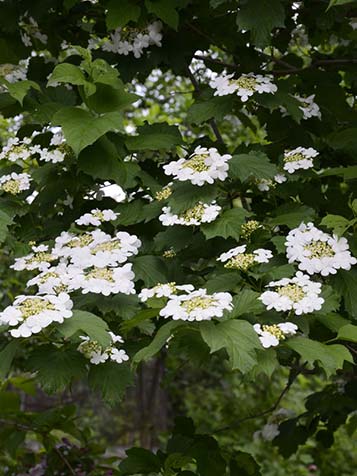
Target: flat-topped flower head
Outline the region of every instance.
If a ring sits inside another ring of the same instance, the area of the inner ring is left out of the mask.
[[[37,286],[38,290],[38,294],[58,294],[69,291],[69,284],[72,278],[78,274],[82,269],[63,263],[59,263],[57,266],[53,266],[49,267],[33,278],[28,281],[27,284],[28,287],[33,286]]]
[[[170,207],[163,207],[163,213],[159,216],[159,220],[161,221],[164,226],[172,226],[176,224],[181,225],[189,226],[194,225],[199,225],[203,223],[208,223],[214,221],[217,217],[221,211],[221,207],[217,205],[213,201],[210,205],[199,201],[199,203],[193,207],[179,214],[173,214]]]
[[[43,271],[49,268],[53,262],[57,260],[57,256],[53,254],[47,245],[41,245],[37,246],[32,246],[32,253],[20,258],[16,258],[14,264],[9,267],[17,271],[28,270],[38,270]]]
[[[268,263],[273,256],[271,250],[261,249],[257,249],[250,253],[246,253],[246,245],[242,245],[234,248],[220,255],[217,261],[222,261],[220,262],[225,263],[224,267],[230,269],[236,269],[242,271],[246,271],[254,265],[258,263]]]
[[[168,185],[164,187],[159,191],[155,193],[155,199],[159,201],[163,201],[168,199],[172,194],[172,189],[170,185]]]
[[[241,229],[240,234],[242,238],[242,239],[249,240],[252,234],[257,230],[264,227],[263,226],[263,225],[256,220],[249,220],[241,226]]]
[[[94,266],[98,267],[111,266],[115,266],[118,264],[126,262],[128,258],[137,254],[139,249],[141,246],[141,242],[136,235],[131,235],[126,232],[118,232],[114,237],[109,240],[107,240],[89,247],[89,250],[85,250],[84,260]]]
[[[298,262],[299,269],[305,271],[310,274],[319,273],[323,276],[336,273],[339,269],[350,270],[352,265],[357,263],[356,258],[351,255],[346,237],[339,238],[335,235],[332,236],[320,230],[311,223],[306,224],[302,223],[298,228],[291,230],[287,236],[286,243],[286,252],[289,263]]]
[[[102,224],[100,223],[116,220],[120,213],[115,213],[113,210],[109,209],[102,210],[98,209],[93,209],[90,213],[86,213],[76,220],[75,219],[75,223],[79,225],[88,225],[99,226]]]
[[[0,313],[0,323],[4,325],[8,325],[15,328],[10,330],[10,334],[15,338],[22,337],[28,337],[34,334],[38,333],[49,325],[54,322],[63,323],[64,319],[72,317],[72,308],[73,304],[68,294],[61,293],[57,296],[52,294],[41,296],[26,296],[22,295],[17,297],[13,304]]]
[[[128,294],[135,294],[134,281],[135,275],[132,269],[132,264],[126,264],[121,267],[94,267],[78,270],[78,273],[72,275],[69,283],[69,290],[76,290],[81,289],[82,293],[85,294],[89,293],[102,294],[106,296],[119,293]]]
[[[119,349],[117,343],[124,343],[122,337],[111,332],[108,332],[112,340],[112,344],[108,347],[104,348],[96,341],[91,339],[87,336],[79,336],[82,341],[79,345],[77,349],[80,352],[94,365],[98,365],[105,362],[109,360],[113,361],[119,364],[129,360],[129,357],[126,353],[124,349]]]
[[[171,295],[165,307],[160,312],[160,316],[167,318],[171,318],[174,320],[201,321],[206,320],[210,320],[215,317],[222,317],[225,310],[230,311],[233,309],[232,302],[232,297],[230,293],[222,292],[208,294],[206,289],[200,289],[181,295]]]
[[[168,298],[181,292],[190,292],[194,290],[194,288],[191,284],[185,285],[177,285],[173,282],[163,284],[159,283],[155,286],[151,288],[143,288],[141,292],[139,293],[138,297],[142,302],[146,302],[148,299],[156,297],[157,298],[161,298],[163,297]]]
[[[7,160],[11,162],[15,162],[19,160],[26,160],[31,157],[32,153],[31,148],[31,139],[26,137],[21,140],[17,137],[9,139],[7,143],[3,148],[0,154],[0,160]]]
[[[228,154],[220,155],[216,148],[208,148],[197,146],[194,153],[187,158],[180,159],[177,161],[173,161],[163,167],[166,175],[170,175],[174,176],[174,179],[181,181],[189,181],[195,185],[202,186],[206,183],[213,184],[215,180],[219,180],[223,181],[227,178],[229,166],[228,161],[233,157]]]
[[[321,283],[311,281],[310,277],[299,271],[293,278],[284,278],[278,281],[270,282],[266,287],[271,289],[263,293],[259,298],[267,308],[269,310],[274,309],[277,311],[293,311],[297,315],[305,314],[320,310],[325,300],[320,296],[321,292]]]
[[[284,164],[283,168],[289,173],[293,173],[299,169],[308,169],[313,167],[313,158],[319,155],[319,154],[316,150],[312,148],[307,148],[299,147],[289,151],[285,151],[283,160]]]
[[[26,173],[22,173],[18,174],[18,173],[13,172],[10,174],[4,175],[0,177],[0,190],[1,190],[12,195],[17,195],[21,193],[26,190],[30,189],[31,176]]]
[[[294,324],[290,322],[283,323],[270,325],[264,325],[256,324],[253,326],[259,337],[259,339],[263,347],[266,348],[277,346],[281,340],[285,340],[287,336],[296,334],[298,327]]]
[[[223,96],[236,93],[241,98],[242,102],[246,102],[254,93],[269,93],[274,94],[277,90],[277,86],[272,81],[272,76],[266,76],[250,73],[241,75],[239,78],[235,79],[233,74],[228,74],[224,73],[220,76],[218,75],[211,81],[210,86],[215,89],[214,96]]]

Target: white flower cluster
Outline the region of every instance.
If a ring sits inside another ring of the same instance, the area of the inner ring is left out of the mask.
[[[143,31],[135,28],[131,28],[127,26],[123,28],[118,28],[110,35],[110,39],[104,42],[101,47],[105,51],[111,52],[126,56],[130,53],[132,53],[136,59],[141,57],[145,49],[153,45],[161,47],[162,33],[161,34],[162,24],[160,21],[155,21],[147,26]]]
[[[218,75],[211,81],[210,86],[215,89],[214,96],[223,96],[232,94],[236,94],[241,98],[242,102],[246,102],[254,93],[260,93],[258,94],[267,93],[273,94],[277,91],[277,87],[272,81],[272,76],[262,76],[264,75],[250,73],[241,75],[238,79],[233,79],[234,74],[228,74],[224,73],[220,76]]]
[[[11,162],[24,161],[30,158],[36,158],[41,161],[54,163],[63,162],[66,156],[69,152],[69,149],[61,133],[55,133],[50,142],[50,147],[42,147],[38,144],[32,144],[32,138],[26,137],[21,140],[17,137],[9,139],[7,143],[3,148],[0,154],[0,160],[7,160]]]
[[[283,168],[290,174],[294,173],[297,169],[308,169],[313,167],[313,158],[320,154],[314,149],[310,148],[299,147],[292,150],[284,152],[284,159],[283,157],[284,164]]]
[[[246,253],[247,245],[243,245],[234,248],[220,255],[217,261],[222,261],[220,262],[225,263],[224,267],[230,269],[237,269],[242,271],[246,271],[256,263],[268,263],[273,256],[271,251],[262,248],[254,250],[253,252]]]
[[[311,281],[310,277],[299,271],[293,278],[284,278],[280,280],[270,282],[266,287],[275,289],[266,291],[259,297],[268,310],[274,309],[277,311],[292,311],[297,315],[305,314],[320,310],[325,300],[320,296],[321,290],[321,283]]]
[[[187,293],[193,291],[194,287],[190,284],[186,285],[177,285],[173,282],[163,284],[159,283],[155,286],[151,288],[143,288],[141,292],[140,292],[138,296],[141,301],[145,303],[148,299],[155,298],[168,298],[172,296],[177,294],[182,291]]]
[[[176,180],[183,181],[189,181],[195,185],[201,186],[206,183],[213,184],[215,180],[219,180],[223,181],[228,177],[228,161],[233,157],[228,154],[220,155],[216,148],[207,148],[199,146],[195,148],[194,153],[187,158],[182,158],[177,161],[173,161],[163,167],[166,175],[173,175]]]
[[[29,174],[25,173],[20,173],[12,172],[12,173],[4,175],[0,177],[0,190],[1,190],[12,195],[17,195],[24,191],[29,189],[30,187],[31,178]]]
[[[295,95],[294,97],[301,103],[301,107],[300,105],[299,108],[303,113],[303,119],[308,119],[314,117],[321,119],[321,114],[319,106],[314,102],[315,96],[316,95],[311,95],[307,97],[300,97],[302,96]]]
[[[285,175],[281,174],[276,174],[278,175],[275,175],[273,180],[267,179],[257,179],[256,182],[257,188],[261,191],[265,192],[270,190],[270,188],[274,188],[279,184],[284,183],[287,179]]]
[[[72,308],[73,304],[68,294],[64,293],[56,295],[53,294],[40,296],[41,295],[31,296],[20,295],[16,298],[13,304],[0,313],[0,324],[9,326],[15,328],[10,330],[11,336],[16,338],[23,337],[28,337],[39,332],[54,322],[61,323],[66,319],[72,316]]]
[[[27,76],[27,62],[22,60],[18,65],[7,63],[0,65],[0,76],[10,83],[15,83],[18,81],[26,80]]]
[[[92,340],[87,336],[80,336],[82,341],[78,347],[78,351],[82,353],[92,364],[97,365],[105,362],[109,360],[113,361],[119,364],[129,360],[129,357],[126,353],[124,349],[120,349],[117,344],[121,344],[124,342],[121,336],[117,335],[116,336],[113,332],[109,332],[112,342],[110,346],[104,349],[102,347],[97,341]]]
[[[26,13],[20,20],[19,26],[21,27],[20,34],[23,44],[27,47],[33,46],[32,39],[36,39],[40,41],[44,45],[46,45],[48,40],[48,36],[40,32],[38,23],[32,16],[28,17]]]
[[[79,225],[84,225],[89,226],[87,225],[99,226],[102,224],[100,223],[116,220],[119,214],[114,212],[110,209],[101,210],[97,209],[93,209],[90,213],[86,213],[74,222]]]
[[[324,276],[331,274],[336,274],[338,269],[350,270],[352,265],[357,263],[357,259],[350,254],[348,242],[345,237],[339,238],[335,235],[332,236],[320,230],[311,223],[306,224],[302,223],[298,228],[291,230],[287,236],[286,243],[286,252],[289,263],[298,262],[298,268],[310,274],[318,273]]]
[[[259,337],[260,342],[264,348],[274,347],[278,345],[281,340],[285,340],[287,336],[295,334],[298,328],[296,325],[290,322],[283,323],[270,325],[264,325],[256,324],[253,326]]]
[[[160,310],[160,316],[176,320],[197,321],[210,320],[215,317],[222,317],[225,310],[230,311],[233,309],[231,293],[223,292],[219,292],[211,294],[207,294],[207,289],[200,289],[189,291],[185,294],[176,295],[174,294],[170,295],[166,306]]]
[[[211,204],[207,204],[202,202],[198,202],[194,207],[188,209],[182,213],[178,214],[173,214],[170,207],[163,207],[162,211],[163,213],[159,216],[159,220],[161,221],[164,226],[172,226],[176,224],[181,225],[189,226],[194,225],[199,225],[203,223],[208,223],[214,221],[217,217],[221,211],[221,207],[213,202]]]

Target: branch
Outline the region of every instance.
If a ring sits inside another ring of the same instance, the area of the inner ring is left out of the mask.
[[[76,473],[71,465],[67,459],[62,453],[55,445],[54,448],[54,449],[60,458],[67,467],[72,475],[75,476],[76,476]]]

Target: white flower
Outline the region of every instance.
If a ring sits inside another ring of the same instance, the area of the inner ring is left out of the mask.
[[[277,86],[272,81],[272,77],[270,76],[257,75],[252,73],[242,75],[237,79],[233,79],[234,74],[228,74],[224,73],[220,76],[218,75],[211,81],[210,86],[215,90],[214,95],[222,96],[235,93],[241,98],[242,102],[246,102],[254,93],[270,93],[274,94],[277,90]]]
[[[302,104],[299,108],[303,113],[303,119],[308,119],[312,117],[316,117],[320,119],[321,119],[321,114],[319,106],[314,102],[315,95],[311,95],[307,97],[302,97],[297,95],[293,96]]]
[[[298,328],[296,325],[290,322],[280,324],[266,325],[255,324],[253,327],[259,336],[259,340],[264,348],[267,348],[278,345],[280,340],[284,340],[287,335],[294,335]]]
[[[296,315],[299,315],[320,310],[325,300],[319,296],[321,292],[321,283],[311,281],[309,276],[299,271],[293,278],[284,278],[278,281],[270,282],[266,287],[276,289],[265,291],[259,298],[268,309],[269,310],[274,309],[277,311],[288,311],[293,310]]]
[[[31,157],[32,153],[30,145],[32,139],[26,138],[20,141],[19,137],[15,137],[9,139],[7,143],[3,148],[0,154],[0,160],[8,160],[11,162],[15,162],[18,160],[25,160]]]
[[[2,190],[13,195],[16,195],[30,188],[30,183],[31,179],[30,175],[26,173],[22,173],[18,174],[14,172],[10,174],[4,175],[0,177],[0,190]]]
[[[52,253],[47,245],[41,245],[39,246],[32,246],[32,253],[20,258],[15,258],[15,263],[9,267],[17,271],[28,270],[36,270],[44,271],[52,265],[50,264],[58,258],[54,255]]]
[[[289,173],[293,173],[299,169],[308,169],[313,167],[313,158],[319,155],[319,154],[316,150],[312,148],[308,148],[298,147],[296,149],[284,152],[284,164],[283,168]]]
[[[110,359],[115,362],[119,364],[129,360],[129,357],[123,349],[111,348],[110,353]]]
[[[44,148],[35,152],[37,152],[40,154],[39,159],[45,161],[43,162],[59,163],[64,161],[66,155],[65,152],[64,152],[59,149],[55,149],[49,150],[48,148]]]
[[[202,223],[208,223],[214,221],[217,217],[221,211],[221,207],[217,205],[213,202],[210,204],[199,202],[198,204],[182,213],[178,215],[171,212],[171,207],[163,207],[163,213],[159,216],[159,220],[161,221],[164,226],[172,226],[176,224],[188,226],[193,225],[199,225]]]
[[[132,264],[127,264],[123,265],[125,266],[112,268],[106,267],[96,268],[96,267],[84,270],[80,270],[75,274],[72,275],[69,283],[70,290],[76,290],[81,289],[83,294],[91,293],[100,294],[107,296],[111,294],[123,293],[124,294],[135,294],[134,281],[135,275],[132,269]]]
[[[215,180],[219,180],[223,181],[227,178],[229,169],[228,162],[232,157],[230,154],[220,155],[216,148],[207,148],[198,146],[192,155],[185,159],[180,159],[177,161],[173,161],[163,167],[166,175],[173,175],[176,180],[183,181],[189,181],[195,185],[201,186],[206,183],[213,184]]]
[[[350,270],[352,265],[357,263],[357,259],[350,254],[348,242],[345,237],[339,238],[335,235],[332,236],[320,230],[311,223],[306,224],[302,223],[298,228],[291,230],[287,236],[286,243],[286,252],[289,263],[298,262],[298,266],[300,270],[306,271],[310,274],[319,273],[323,276],[336,273],[338,269]]]
[[[233,309],[232,302],[232,298],[231,294],[224,292],[220,292],[211,294],[207,294],[206,289],[200,289],[181,295],[171,295],[165,307],[160,312],[160,316],[167,318],[171,317],[172,319],[177,320],[198,321],[209,320],[214,317],[222,317],[225,310],[231,311]]]
[[[100,223],[115,220],[120,215],[114,212],[110,209],[101,210],[97,209],[93,209],[90,213],[86,213],[74,222],[79,225],[87,225],[100,226]]]
[[[220,255],[217,261],[226,262],[225,267],[231,269],[236,269],[246,271],[252,266],[256,263],[268,263],[273,256],[271,250],[261,249],[257,249],[250,253],[246,253],[246,245],[242,245],[234,248]]]
[[[22,295],[17,297],[12,305],[7,307],[4,311],[0,313],[0,323],[13,327],[18,326],[17,328],[10,330],[10,334],[14,337],[28,337],[39,332],[44,328],[54,322],[63,323],[64,319],[72,317],[72,308],[73,304],[68,294],[62,292],[57,296],[53,295],[35,296],[26,296]]]
[[[164,297],[170,297],[175,294],[179,291],[189,292],[194,290],[194,287],[191,285],[177,285],[173,282],[162,284],[160,283],[152,288],[143,288],[141,292],[140,292],[138,296],[141,301],[145,302],[149,299],[155,297],[159,298]]]
[[[285,175],[281,174],[278,174],[274,176],[273,180],[267,179],[259,179],[255,181],[259,190],[262,191],[269,191],[271,187],[272,188],[276,188],[276,184],[280,184],[285,182],[287,179]]]
[[[57,294],[61,292],[68,292],[69,288],[69,284],[71,281],[72,277],[77,275],[81,270],[77,268],[72,266],[68,266],[64,263],[60,263],[56,266],[49,267],[43,271],[38,275],[27,282],[27,286],[38,286],[38,294]]]
[[[105,349],[102,348],[100,344],[96,341],[92,340],[87,336],[80,336],[81,342],[77,349],[80,352],[94,365],[98,365],[105,362],[109,359],[119,364],[129,360],[129,357],[123,349],[118,349],[114,344],[120,343],[124,342],[121,336],[113,334],[110,330],[109,333],[112,341],[112,345]]]

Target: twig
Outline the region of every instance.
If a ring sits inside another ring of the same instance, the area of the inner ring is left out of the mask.
[[[55,445],[54,448],[54,449],[58,455],[62,460],[69,470],[72,475],[75,476],[76,476],[76,474],[73,468],[67,459]]]

